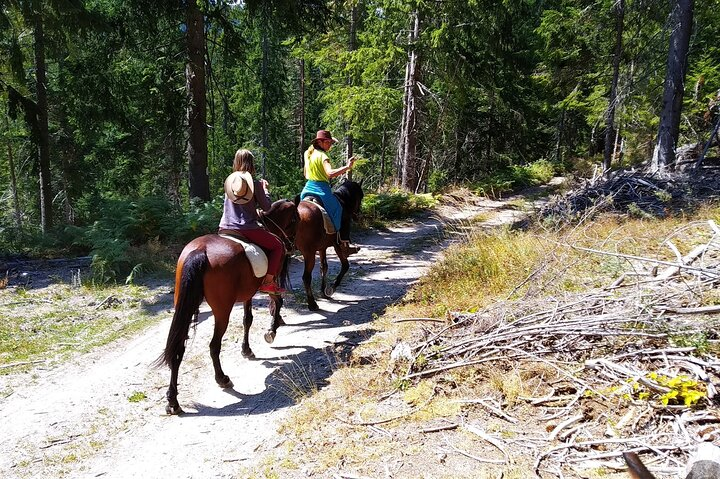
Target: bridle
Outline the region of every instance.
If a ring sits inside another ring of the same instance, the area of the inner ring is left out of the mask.
[[[281,240],[283,241],[285,248],[287,254],[291,253],[295,250],[294,243],[294,234],[292,238],[286,233],[285,233],[284,229],[279,226],[278,223],[268,216],[266,213],[262,212],[261,215],[261,219],[263,222],[267,221],[273,225],[281,235]]]

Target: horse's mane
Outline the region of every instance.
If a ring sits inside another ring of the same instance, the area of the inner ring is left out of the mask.
[[[352,204],[356,201],[359,202],[362,198],[364,194],[360,184],[349,180],[346,180],[333,192],[343,206]]]
[[[280,199],[272,203],[270,209],[266,212],[261,211],[259,212],[263,215],[271,214],[276,211],[279,207],[283,205],[290,200],[284,199]]]

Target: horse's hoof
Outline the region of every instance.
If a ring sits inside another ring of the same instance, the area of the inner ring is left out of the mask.
[[[231,381],[229,377],[225,376],[221,381],[217,381],[218,385],[223,389],[232,388],[234,385],[232,381]]]
[[[325,290],[325,294],[327,297],[331,297],[334,293],[335,292],[335,288],[331,286],[327,286]]]
[[[247,351],[243,351],[242,353],[242,356],[247,359],[255,359],[256,357],[253,351],[251,350]]]
[[[272,331],[268,331],[264,334],[264,338],[266,342],[270,344],[273,343],[276,335],[276,333]]]
[[[177,404],[168,404],[166,407],[166,413],[169,415],[179,415],[184,413],[184,412],[181,407]]]
[[[308,309],[311,311],[316,311],[321,310],[316,302],[313,302],[308,304]]]

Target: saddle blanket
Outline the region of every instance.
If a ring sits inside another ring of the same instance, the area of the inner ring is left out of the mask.
[[[226,234],[218,234],[222,237],[233,241],[242,245],[253,270],[255,277],[260,278],[264,277],[267,273],[268,267],[268,260],[265,252],[258,246],[234,236]]]
[[[322,205],[316,201],[314,197],[307,197],[301,201],[306,201],[314,204],[320,209],[323,218],[324,228],[327,234],[335,234],[336,230],[329,215]]]

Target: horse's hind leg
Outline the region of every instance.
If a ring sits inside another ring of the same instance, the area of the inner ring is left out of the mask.
[[[271,327],[264,335],[266,342],[271,343],[274,341],[277,329],[286,324],[281,316],[280,311],[284,301],[281,295],[270,295],[269,311],[273,319],[272,322]]]
[[[174,415],[181,414],[184,412],[180,406],[177,399],[178,393],[178,377],[180,364],[183,358],[185,349],[183,345],[179,352],[170,362],[171,375],[170,384],[166,394],[168,402],[166,406],[166,413],[169,415]]]
[[[321,282],[321,293],[324,298],[329,298],[334,292],[334,288],[326,288],[327,284],[328,263],[327,260],[327,252],[325,249],[321,249],[318,253],[320,258]]]
[[[333,293],[339,285],[344,276],[349,269],[349,262],[346,255],[342,254],[340,247],[335,247],[336,254],[337,254],[341,264],[340,270],[334,281],[332,288]]]
[[[244,330],[243,334],[242,353],[243,357],[250,359],[254,359],[255,357],[254,353],[250,347],[249,342],[249,333],[253,322],[252,305],[252,298],[244,303],[244,311],[243,322]]]
[[[315,251],[310,254],[303,254],[304,262],[304,269],[302,278],[307,297],[308,309],[311,311],[316,311],[320,309],[313,295],[311,282],[312,278],[312,272],[315,262]]]
[[[223,388],[228,388],[233,386],[232,381],[224,373],[221,366],[220,359],[221,341],[227,329],[229,322],[230,313],[232,309],[232,303],[229,307],[217,308],[213,308],[213,312],[215,319],[214,333],[210,345],[210,354],[213,364],[215,372],[215,379],[219,386]]]

